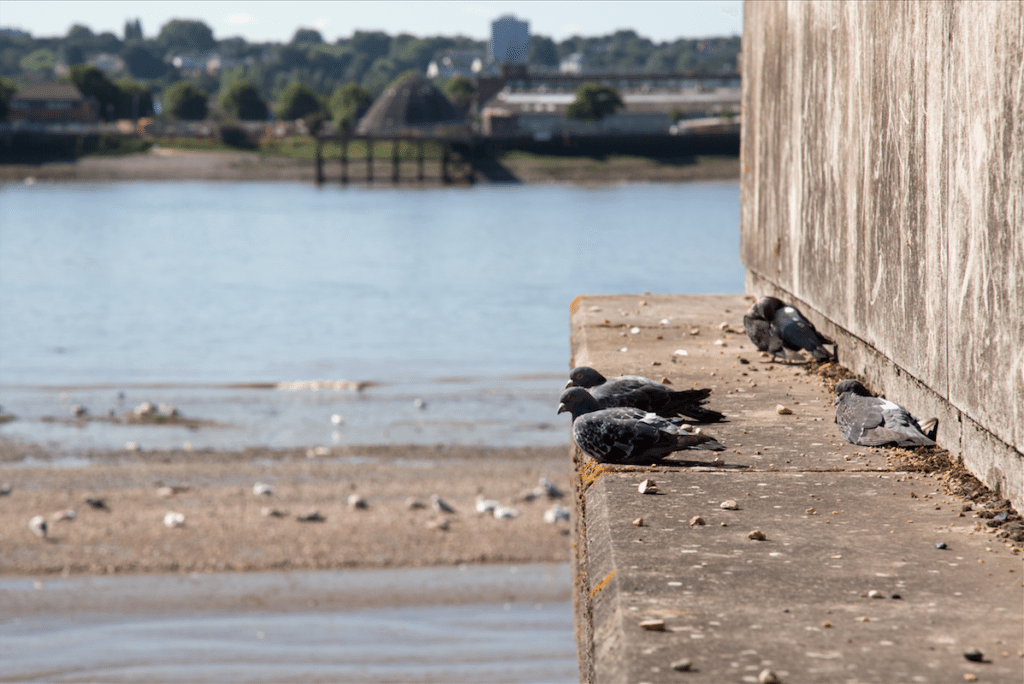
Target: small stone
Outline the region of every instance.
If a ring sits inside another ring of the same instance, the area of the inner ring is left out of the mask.
[[[825,628],[830,628],[832,627],[832,623],[829,621],[825,621],[822,623],[822,627]]]
[[[984,656],[982,652],[976,649],[971,650],[963,653],[963,657],[968,660],[972,662],[983,662]]]
[[[892,595],[891,593],[891,599],[898,600],[902,599],[902,597],[901,595],[897,593],[893,593]]]
[[[975,674],[971,673],[964,673],[963,677],[965,681],[972,682],[977,681],[977,677]]]
[[[695,516],[689,520],[689,526],[702,526],[706,525],[706,521],[700,516]]]
[[[666,631],[665,621],[662,619],[648,619],[639,622],[638,626],[643,629],[649,631]]]
[[[881,591],[875,590],[870,590],[868,593],[868,597],[871,598],[884,598],[884,597]]]
[[[431,520],[426,523],[426,526],[430,529],[435,529],[443,531],[449,530],[450,526],[450,522],[446,519],[437,519],[435,520]]]
[[[405,501],[405,507],[410,510],[421,509],[426,508],[426,504],[421,500],[414,497],[408,497]]]
[[[815,508],[811,507],[812,508],[808,508],[805,510],[805,514],[813,516],[813,515],[817,515],[817,512]]]
[[[941,550],[947,548],[947,544],[944,542],[934,543],[934,547]]]
[[[261,508],[261,515],[264,517],[271,517],[280,518],[285,517],[285,513],[276,509],[265,506]]]
[[[688,352],[686,350],[682,349],[678,349],[673,352],[674,357],[675,356],[688,356]]]
[[[253,494],[259,496],[269,496],[273,494],[273,490],[271,486],[264,483],[258,482],[253,485]]]
[[[724,340],[720,339],[716,339],[718,340],[715,340],[714,345],[719,346],[727,346],[727,344]]]
[[[648,479],[646,479],[639,484],[638,489],[639,493],[644,494],[652,494],[657,493],[658,490],[655,481]]]
[[[697,328],[693,328],[689,330],[689,334],[693,336],[695,336],[699,334],[701,329]]]
[[[354,510],[364,510],[368,508],[368,504],[364,497],[354,493],[348,496],[347,502],[349,507]]]
[[[760,672],[757,680],[759,684],[782,684],[782,681],[776,673],[769,669],[765,669]]]
[[[863,622],[867,622],[870,621],[868,617],[866,616],[862,616],[859,618],[858,619]]]
[[[739,510],[739,504],[734,500],[727,500],[720,503],[720,508],[726,510]]]
[[[766,540],[766,536],[762,531],[758,530],[753,530],[747,534],[749,539],[758,541],[762,541]]]
[[[314,509],[307,512],[303,514],[296,516],[296,519],[301,522],[322,522],[326,520],[318,511]]]
[[[641,516],[640,518],[635,519],[632,523],[634,526],[641,527],[645,526],[644,520]]]
[[[691,659],[680,659],[682,660],[675,661],[670,664],[673,670],[684,672],[691,671],[694,663]]]
[[[793,413],[792,409],[789,408],[779,403],[776,407],[776,413],[780,415],[789,415]]]

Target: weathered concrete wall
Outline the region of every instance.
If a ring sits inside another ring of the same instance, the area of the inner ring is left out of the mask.
[[[939,440],[990,486],[1000,486],[1021,510],[1024,495],[1024,2],[936,1],[863,2],[748,0],[744,7],[741,255],[751,293],[777,292],[803,305],[808,315],[839,339],[841,362],[866,375],[875,388],[922,416],[940,416]]]

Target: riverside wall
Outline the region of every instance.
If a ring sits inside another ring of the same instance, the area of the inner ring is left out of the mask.
[[[745,3],[742,67],[744,129],[741,144],[741,258],[747,270],[747,293],[778,295],[796,303],[836,343],[840,363],[865,376],[871,389],[909,407],[919,418],[939,417],[938,442],[960,457],[968,469],[1024,511],[1024,3],[930,1],[861,2],[749,0]]]

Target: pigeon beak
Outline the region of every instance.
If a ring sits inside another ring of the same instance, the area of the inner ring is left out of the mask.
[[[566,383],[565,388],[568,388],[573,386],[573,380],[571,379]]]
[[[558,409],[557,413],[560,414],[560,413],[568,411],[568,408],[566,407],[564,403],[560,403],[558,407]]]

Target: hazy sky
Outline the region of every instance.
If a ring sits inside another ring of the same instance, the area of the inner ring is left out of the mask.
[[[93,1],[1,0],[0,5],[0,27],[24,29],[36,37],[64,36],[74,23],[87,26],[97,33],[109,31],[122,38],[125,20],[140,18],[145,37],[153,37],[171,19],[198,19],[210,26],[217,40],[240,35],[250,42],[288,42],[297,28],[317,28],[328,43],[351,35],[356,30],[382,30],[389,34],[408,33],[418,36],[461,35],[482,41],[489,37],[490,21],[508,13],[530,22],[531,33],[561,40],[575,35],[592,36],[605,35],[620,29],[630,29],[657,42],[685,38],[738,35],[742,33],[742,0],[667,0],[549,1],[515,0],[401,1],[311,0],[275,1],[195,0]]]

